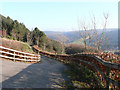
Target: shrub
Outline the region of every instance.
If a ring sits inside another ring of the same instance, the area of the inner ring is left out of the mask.
[[[98,50],[92,47],[87,47],[87,49],[84,49],[86,48],[82,45],[76,44],[68,44],[70,45],[66,45],[65,50],[66,54],[73,54],[85,52],[96,52],[97,54]]]

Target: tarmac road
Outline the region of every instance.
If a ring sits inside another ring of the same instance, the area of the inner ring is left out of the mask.
[[[25,63],[21,62],[16,62],[10,61],[0,58],[2,62],[2,88],[61,88],[63,87],[59,84],[62,82],[69,79],[67,77],[63,72],[63,71],[68,69],[69,68],[65,65],[55,60],[45,57],[46,56],[41,56],[41,62],[36,64]]]

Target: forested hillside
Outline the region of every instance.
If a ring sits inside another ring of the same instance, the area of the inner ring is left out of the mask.
[[[64,53],[64,46],[60,43],[56,41],[49,39],[45,34],[45,33],[40,30],[36,27],[35,27],[33,31],[31,31],[27,28],[26,27],[23,23],[19,23],[17,20],[13,20],[8,16],[7,18],[1,15],[0,16],[2,20],[2,24],[1,27],[2,27],[0,31],[1,37],[2,37],[14,40],[21,41],[25,42],[32,46],[34,45],[38,45],[41,50],[42,48],[42,50],[51,52],[56,53]]]

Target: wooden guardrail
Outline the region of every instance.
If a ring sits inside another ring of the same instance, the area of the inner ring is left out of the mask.
[[[0,57],[3,58],[4,58],[16,61],[30,62],[40,62],[40,55],[35,54],[37,55],[33,54],[27,53],[15,50],[2,46],[0,46]]]
[[[84,54],[70,55],[60,55],[60,54],[58,55],[46,52],[44,52],[38,49],[38,47],[34,46],[33,48],[36,52],[40,52],[39,53],[49,57],[52,58],[59,60],[62,62],[72,64],[74,64],[78,66],[83,65],[86,67],[87,67],[96,73],[95,76],[96,76],[98,81],[100,81],[100,83],[99,83],[102,88],[120,88],[120,64],[112,63],[102,60],[101,58],[95,55]]]
[[[108,89],[110,85],[111,87],[110,83],[114,85],[115,86],[119,87],[120,89],[120,77],[119,79],[120,73],[120,65],[118,65],[114,63],[110,63],[100,59],[100,58],[96,56],[84,55],[82,56],[81,54],[82,59],[74,58],[74,60],[77,59],[76,61],[80,62],[76,64],[79,65],[83,64],[87,67],[89,67],[89,69],[93,69],[92,70],[97,72],[97,78],[98,76],[101,81],[102,82],[104,82],[100,85],[103,87],[107,87]],[[115,74],[115,76],[111,76],[114,75]],[[73,61],[72,63],[74,63]]]

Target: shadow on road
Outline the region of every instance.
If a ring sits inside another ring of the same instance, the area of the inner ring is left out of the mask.
[[[29,66],[25,68],[20,72],[6,80],[2,82],[2,88],[59,88],[62,86],[58,85],[65,80],[69,80],[68,79],[63,73],[64,70],[67,70],[67,66],[66,66],[63,64],[59,62],[52,59],[48,58],[44,56],[41,56],[41,63],[34,64],[30,64]]]

